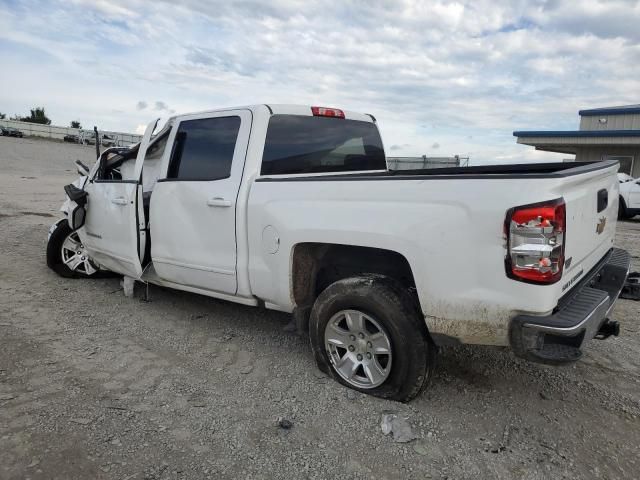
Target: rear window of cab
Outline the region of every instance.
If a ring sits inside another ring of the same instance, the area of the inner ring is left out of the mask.
[[[381,139],[376,124],[369,122],[327,117],[295,115],[274,115],[270,119],[267,131],[261,169],[261,175],[300,174],[378,170],[386,170],[386,161]]]

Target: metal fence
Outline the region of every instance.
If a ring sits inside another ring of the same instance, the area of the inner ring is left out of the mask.
[[[85,137],[92,131],[84,129],[79,129],[68,127],[64,127],[52,125],[47,125],[4,119],[0,119],[0,126],[12,127],[18,129],[26,136],[35,136],[63,140],[66,135],[74,135],[80,138]],[[125,146],[137,143],[141,141],[141,135],[119,132],[115,132],[100,130],[99,132],[100,136],[107,135],[114,139],[114,143],[118,146]]]
[[[387,165],[389,170],[402,170],[425,169],[451,167],[468,166],[469,161],[469,157],[461,157],[456,155],[452,157],[429,157],[425,156],[419,157],[387,157]]]

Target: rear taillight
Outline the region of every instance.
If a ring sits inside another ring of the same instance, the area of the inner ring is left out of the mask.
[[[311,108],[313,116],[319,116],[339,118],[345,119],[345,115],[343,111],[339,109],[333,108],[319,107],[315,106]]]
[[[505,260],[506,274],[511,278],[526,282],[540,284],[551,284],[556,282],[561,278],[564,264],[564,255],[566,239],[566,214],[565,203],[563,199],[511,208],[507,213],[505,224],[505,229],[508,252]]]

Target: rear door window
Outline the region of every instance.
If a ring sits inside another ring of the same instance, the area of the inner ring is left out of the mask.
[[[210,181],[228,178],[230,174],[235,147],[241,122],[240,116],[230,116],[182,121],[179,125],[167,177],[179,180],[189,180]]]
[[[386,170],[386,160],[380,136],[375,124],[369,122],[313,116],[283,115],[273,115],[269,121],[261,170],[261,175],[295,174],[329,172],[380,170]]]

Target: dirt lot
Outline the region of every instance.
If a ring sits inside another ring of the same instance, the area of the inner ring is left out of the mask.
[[[637,478],[640,467],[640,303],[620,300],[614,316],[623,323],[621,337],[592,343],[582,362],[559,369],[526,363],[504,349],[469,347],[443,349],[431,388],[407,406],[346,390],[316,371],[307,341],[283,330],[289,316],[151,286],[149,303],[123,296],[118,279],[64,280],[46,268],[44,254],[48,226],[54,221],[63,198],[62,186],[75,178],[73,159],[92,160],[93,148],[37,140],[0,138],[0,457],[0,479],[351,478],[611,478]],[[407,417],[419,438],[410,444],[398,444],[380,432],[380,416],[389,409]],[[640,220],[619,224],[618,245],[631,250],[637,269],[640,261]],[[279,416],[293,422],[289,430],[277,426]]]

